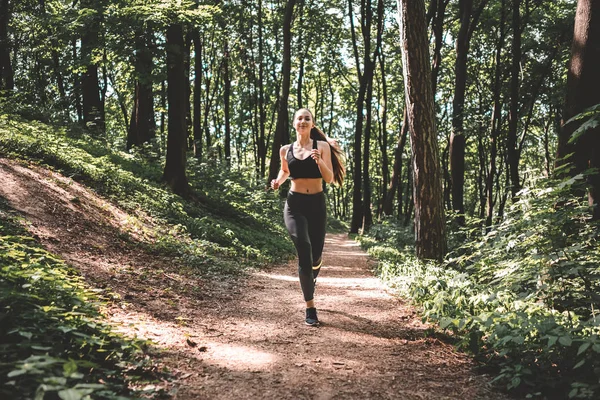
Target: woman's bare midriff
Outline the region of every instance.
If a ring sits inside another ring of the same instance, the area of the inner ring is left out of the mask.
[[[291,181],[291,191],[294,192],[308,194],[315,194],[323,191],[322,178],[297,178]]]

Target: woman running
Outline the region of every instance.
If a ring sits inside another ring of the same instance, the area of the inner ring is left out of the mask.
[[[285,224],[297,251],[299,279],[306,306],[306,324],[310,326],[319,326],[314,297],[314,290],[317,276],[321,268],[326,226],[326,208],[322,182],[342,184],[345,172],[342,162],[342,153],[333,140],[327,138],[325,134],[315,126],[312,113],[307,109],[302,108],[295,112],[293,123],[297,136],[296,141],[280,148],[281,168],[276,179],[271,181],[271,186],[275,191],[289,177],[291,181],[291,186],[284,209]]]

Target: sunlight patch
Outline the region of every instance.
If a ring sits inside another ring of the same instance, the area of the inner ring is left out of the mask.
[[[277,361],[277,357],[273,354],[266,352],[247,346],[213,342],[208,344],[210,359],[203,359],[206,361],[230,369],[240,370],[249,369],[265,369],[271,366]]]
[[[298,277],[297,276],[293,276],[276,274],[261,274],[264,276],[271,279],[285,281],[292,282],[296,282],[298,281]]]

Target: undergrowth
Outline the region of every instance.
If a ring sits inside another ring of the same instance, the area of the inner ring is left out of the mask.
[[[130,152],[119,150],[100,138],[93,138],[76,128],[70,129],[55,127],[33,121],[25,121],[13,116],[0,115],[0,154],[42,164],[54,168],[63,174],[92,188],[97,192],[113,201],[133,216],[137,215],[139,220],[152,219],[153,230],[145,232],[147,240],[138,243],[167,255],[179,257],[188,265],[197,267],[199,272],[234,274],[252,265],[256,266],[289,258],[293,253],[293,246],[287,238],[282,219],[281,200],[272,191],[268,192],[246,178],[252,174],[247,171],[228,171],[223,165],[197,162],[194,158],[187,159],[191,192],[189,198],[183,198],[171,192],[161,181],[164,154],[152,144]],[[146,229],[132,217],[129,229]]]
[[[164,393],[151,384],[168,376],[157,369],[147,352],[149,343],[143,340],[128,338],[111,330],[98,310],[102,302],[98,293],[87,287],[79,275],[62,261],[46,251],[18,225],[14,218],[7,213],[5,204],[0,206],[0,398],[13,400],[28,399],[106,399],[117,400],[135,398],[160,398]]]
[[[284,229],[281,199],[272,191],[268,192],[247,180],[248,171],[229,171],[220,164],[201,164],[192,158],[188,163],[191,192],[186,199],[174,194],[161,181],[164,155],[155,143],[128,153],[100,138],[93,138],[76,128],[68,129],[0,114],[0,155],[48,167],[89,187],[128,213],[120,228],[119,237],[152,253],[177,258],[181,264],[213,279],[228,277],[265,264],[287,260],[293,253],[293,247]],[[166,396],[153,382],[159,375],[146,352],[148,342],[123,337],[111,330],[98,310],[101,300],[74,271],[53,255],[45,251],[10,219],[8,212],[1,212],[0,224],[0,398],[21,399],[118,399]]]
[[[422,307],[424,319],[439,323],[440,328],[459,338],[459,347],[471,352],[495,373],[494,381],[520,397],[556,399],[574,398],[591,399],[600,397],[600,267],[599,224],[588,219],[589,210],[583,200],[570,196],[570,188],[580,177],[562,182],[547,182],[539,187],[526,189],[502,221],[487,231],[476,223],[458,234],[467,239],[451,252],[442,264],[424,263],[414,257],[413,234],[407,229],[388,221],[374,227],[368,236],[359,237],[364,247],[379,260],[378,272],[390,285]]]

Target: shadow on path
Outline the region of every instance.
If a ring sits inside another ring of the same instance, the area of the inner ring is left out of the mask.
[[[304,305],[297,277],[296,261],[255,272],[245,279],[204,280],[180,260],[148,253],[139,244],[152,239],[130,224],[131,217],[72,180],[38,167],[26,167],[0,158],[0,194],[12,208],[27,218],[30,230],[51,251],[61,256],[80,271],[92,286],[106,288],[118,295],[107,312],[110,319],[122,332],[152,339],[165,350],[156,359],[176,375],[176,381],[162,383],[179,400],[219,399],[505,399],[502,395],[491,391],[486,383],[488,378],[475,374],[471,360],[448,344],[425,335],[429,327],[422,324],[414,309],[403,301],[388,294],[379,280],[372,275],[367,255],[343,234],[327,235],[323,269],[319,277],[315,299],[323,325],[319,329],[304,326]],[[153,223],[150,218],[138,214],[134,226]]]

